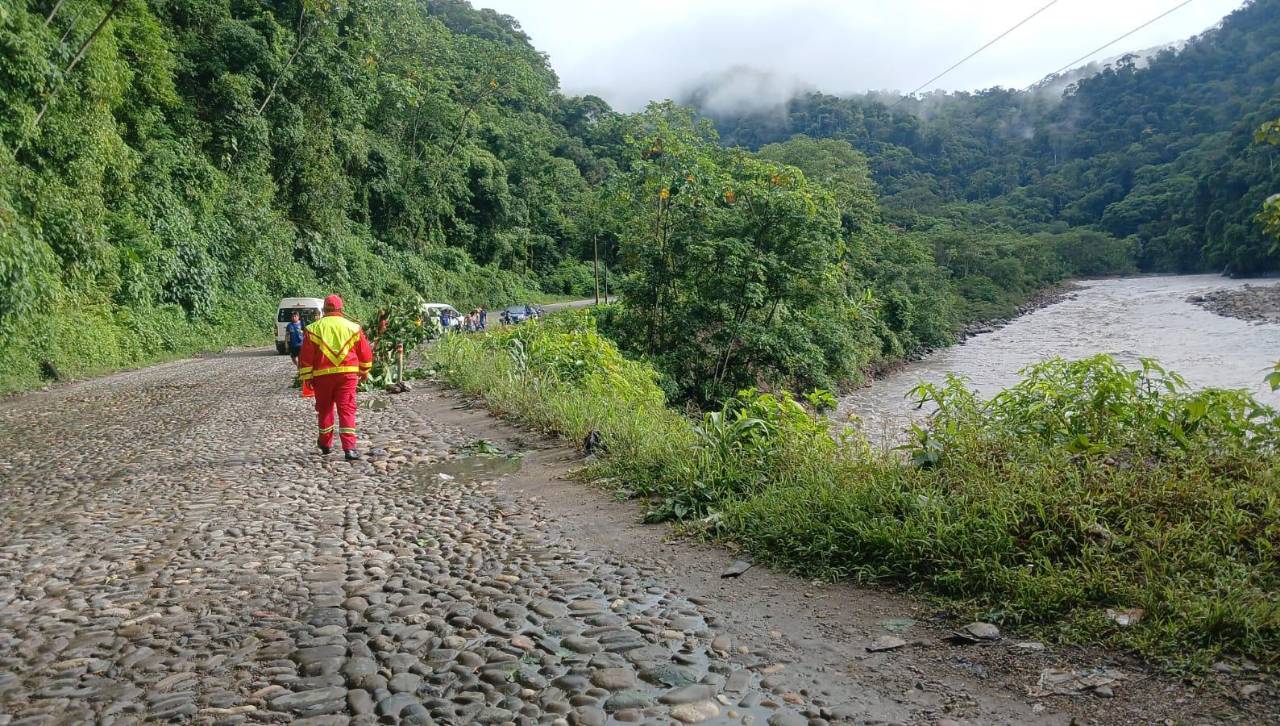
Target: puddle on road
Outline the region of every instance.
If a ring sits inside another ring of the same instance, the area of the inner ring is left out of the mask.
[[[420,484],[427,485],[440,484],[442,474],[450,480],[462,483],[471,483],[496,480],[502,477],[519,471],[523,462],[523,455],[519,453],[499,453],[487,442],[482,440],[463,449],[460,456],[435,463],[417,466],[413,470],[413,476]]]

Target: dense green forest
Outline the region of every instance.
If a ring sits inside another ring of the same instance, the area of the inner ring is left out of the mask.
[[[727,144],[756,148],[799,134],[847,141],[869,157],[874,180],[882,187],[888,218],[908,228],[921,224],[921,216],[999,224],[1030,233],[1067,226],[1090,228],[1133,241],[1133,260],[1146,271],[1205,271],[1252,274],[1280,270],[1280,251],[1267,242],[1255,217],[1264,199],[1280,188],[1277,149],[1253,144],[1254,131],[1265,121],[1280,115],[1280,1],[1254,0],[1178,50],[1164,50],[1145,62],[1130,55],[1068,86],[1064,95],[1048,90],[1061,85],[1050,82],[1025,92],[998,88],[972,93],[933,93],[901,100],[881,96],[837,97],[815,92],[792,99],[782,108],[744,112],[709,111]],[[690,102],[699,106],[715,89],[703,87],[692,94]]]
[[[320,0],[31,0],[0,6],[0,275],[0,390],[203,350],[266,341],[276,300],[285,295],[343,293],[361,317],[382,303],[419,295],[465,307],[592,291],[594,250],[624,305],[600,313],[601,329],[661,370],[668,395],[705,405],[743,386],[837,387],[919,351],[948,344],[966,322],[1008,316],[1031,294],[1065,277],[1162,269],[1266,270],[1275,267],[1278,251],[1261,243],[1256,215],[1268,190],[1280,188],[1274,147],[1251,143],[1260,120],[1277,116],[1277,2],[1256,2],[1177,54],[1164,53],[1145,69],[1128,62],[1074,84],[1064,98],[999,90],[908,99],[892,109],[875,99],[812,95],[792,100],[785,112],[702,119],[688,108],[660,102],[637,114],[617,114],[600,98],[565,96],[546,56],[533,47],[515,19],[456,0],[373,0],[347,6]]]
[[[600,107],[559,95],[556,75],[511,19],[451,1],[377,0],[349,6],[318,0],[43,0],[0,5],[0,324],[9,343],[0,354],[7,389],[51,375],[104,369],[197,349],[264,340],[280,296],[337,291],[355,300],[359,312],[378,300],[414,292],[463,305],[507,302],[540,292],[583,292],[590,269],[581,263],[584,238],[576,225],[592,183],[610,172],[576,134]]]

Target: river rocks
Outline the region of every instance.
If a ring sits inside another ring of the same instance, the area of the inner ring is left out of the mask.
[[[401,672],[393,676],[388,682],[387,688],[393,693],[416,693],[423,684],[423,679],[421,676],[407,672]]]
[[[369,692],[362,689],[353,689],[348,692],[347,696],[349,712],[354,715],[365,715],[374,713],[375,704]]]
[[[751,673],[746,670],[735,670],[728,676],[723,690],[729,693],[738,694],[744,693],[750,687],[751,681]]]
[[[677,705],[709,700],[715,696],[714,689],[705,685],[691,685],[669,690],[658,699],[664,704]]]
[[[1234,289],[1221,289],[1190,296],[1186,300],[1224,317],[1231,317],[1253,322],[1266,323],[1280,323],[1280,283],[1262,285],[1246,284],[1242,287]]]
[[[900,637],[889,635],[884,635],[878,637],[870,644],[865,649],[870,652],[878,652],[896,650],[906,645],[907,641]]]
[[[600,644],[594,640],[575,635],[571,635],[561,639],[561,646],[571,651],[582,654],[593,653],[601,650]]]
[[[631,668],[613,667],[596,670],[591,677],[591,682],[598,687],[613,691],[621,690],[633,687],[636,682],[636,674]]]
[[[403,693],[396,693],[398,694],[387,695],[378,701],[376,708],[378,713],[384,717],[393,718],[399,717],[401,713],[412,706],[422,706],[419,702],[409,694]]]
[[[614,694],[605,702],[605,711],[616,711],[647,708],[653,704],[654,698],[649,692],[637,690],[625,690]]]
[[[670,710],[670,717],[684,723],[695,724],[714,718],[720,714],[719,706],[713,701],[707,700],[675,705]]]
[[[494,633],[503,634],[509,632],[505,625],[505,621],[500,617],[494,614],[486,612],[482,612],[477,614],[473,617],[472,621],[476,626]]]
[[[810,722],[807,718],[793,711],[787,710],[781,710],[776,712],[768,718],[767,722],[768,726],[809,726]]]
[[[342,667],[342,674],[352,685],[363,688],[367,678],[378,673],[378,665],[376,661],[367,657],[352,657]]]
[[[644,681],[660,686],[674,688],[691,685],[699,681],[699,675],[695,669],[668,663],[663,663],[642,670],[639,675]]]
[[[974,622],[966,625],[954,632],[953,639],[962,642],[994,641],[1000,639],[1000,631],[995,625],[983,622]]]
[[[271,706],[274,710],[291,712],[299,716],[306,716],[337,712],[344,709],[348,689],[336,686],[325,688],[284,694],[277,697],[271,701]]]

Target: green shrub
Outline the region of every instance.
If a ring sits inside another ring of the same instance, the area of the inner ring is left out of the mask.
[[[546,292],[557,295],[567,295],[584,298],[593,295],[595,291],[595,274],[592,263],[574,260],[566,260],[561,262],[541,279],[541,289]]]
[[[621,358],[611,343],[594,334],[590,318],[579,314],[481,337],[452,336],[434,351],[439,373],[454,385],[485,396],[495,410],[575,440],[598,430],[608,450],[589,472],[648,502],[647,520],[677,519],[738,543],[759,558],[802,575],[919,587],[950,598],[967,614],[1036,630],[1045,638],[1126,646],[1174,668],[1201,667],[1228,653],[1272,664],[1280,647],[1280,459],[1276,454],[1280,415],[1239,391],[1189,391],[1177,376],[1150,362],[1130,371],[1104,356],[1074,362],[1050,361],[1026,370],[1024,381],[987,403],[956,381],[918,391],[938,411],[917,432],[914,458],[874,450],[857,434],[832,435],[828,422],[788,396],[745,391],[695,422],[665,407],[651,368]],[[1122,628],[1106,616],[1107,609],[1143,608],[1145,615],[1138,624]],[[817,393],[808,400],[826,407],[826,397]]]

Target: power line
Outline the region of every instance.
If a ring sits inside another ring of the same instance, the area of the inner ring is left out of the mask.
[[[1045,5],[979,48],[924,83],[909,93],[899,98],[890,108],[896,106],[906,98],[911,96],[932,84],[991,46],[1057,3],[1060,0],[1052,0]]]
[[[1191,3],[1194,0],[1185,0],[1179,4],[1105,44],[1085,55],[1065,65],[1061,68],[1043,77],[1042,80],[1052,78],[1066,70],[1076,67],[1080,63],[1143,29]],[[1037,81],[1022,90],[1028,91],[1035,87],[1041,81]]]

